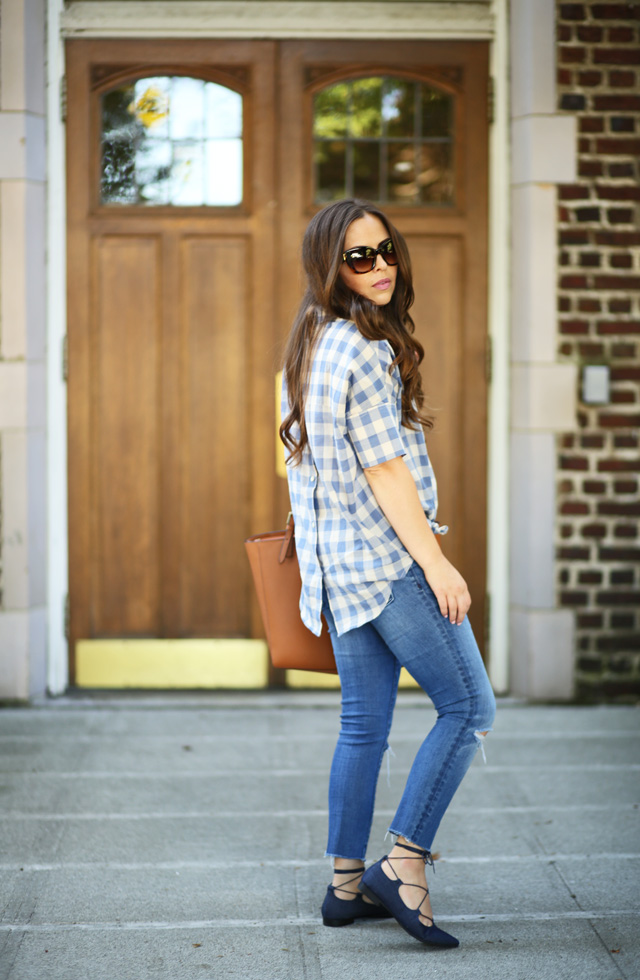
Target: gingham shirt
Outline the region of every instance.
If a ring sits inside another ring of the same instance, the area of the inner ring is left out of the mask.
[[[446,532],[436,522],[437,490],[422,428],[415,431],[401,426],[401,379],[398,367],[389,370],[395,355],[389,342],[364,339],[353,321],[335,320],[322,327],[313,360],[305,402],[305,418],[309,442],[298,465],[286,464],[302,583],[300,610],[303,623],[318,636],[321,632],[322,589],[324,584],[338,635],[376,618],[390,599],[392,582],[405,576],[413,561],[381,510],[365,477],[364,469],[403,455],[416,483],[422,505],[434,533]],[[282,417],[289,413],[288,393],[283,385]]]

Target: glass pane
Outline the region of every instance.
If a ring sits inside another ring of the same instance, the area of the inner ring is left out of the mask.
[[[426,137],[450,137],[452,128],[451,123],[452,99],[449,95],[421,86],[422,90],[421,96],[422,106],[421,136]]]
[[[341,141],[333,142],[316,142],[314,157],[317,177],[316,192],[315,198],[317,203],[324,203],[340,199],[346,196],[346,143]]]
[[[206,180],[205,201],[206,205],[227,206],[233,206],[242,202],[242,178],[243,174],[242,143],[240,139],[209,140],[206,145]]]
[[[382,78],[369,78],[356,80],[352,84],[351,114],[350,123],[350,135],[354,137],[379,137],[382,133]]]
[[[448,143],[424,144],[421,149],[420,169],[418,175],[418,184],[420,188],[420,198],[422,202],[434,204],[454,204],[454,179],[452,146]]]
[[[323,90],[314,97],[314,136],[327,139],[346,136],[347,130],[349,83],[339,83]]]
[[[383,116],[387,124],[387,134],[391,137],[398,137],[413,138],[415,131],[415,84],[398,79],[387,79],[383,101]]]
[[[101,201],[107,204],[197,206],[237,206],[242,200],[243,149],[242,138],[242,96],[222,86],[199,79],[175,76],[171,77],[150,77],[126,84],[105,94],[102,99],[102,154]]]
[[[380,142],[359,142],[353,144],[353,190],[354,196],[372,200],[379,200],[380,196],[379,180],[380,176]]]
[[[454,199],[453,147],[454,97],[418,82],[389,76],[372,76],[343,82],[330,86],[315,95],[313,130],[316,138],[314,148],[315,202],[322,203],[353,194],[375,201],[418,206],[452,204]]]
[[[242,137],[242,98],[238,93],[215,84],[211,83],[206,86],[205,92],[206,102],[206,137],[219,139],[238,138]]]
[[[418,202],[418,186],[416,181],[415,164],[415,146],[411,143],[388,143],[388,199],[396,203],[413,204]]]

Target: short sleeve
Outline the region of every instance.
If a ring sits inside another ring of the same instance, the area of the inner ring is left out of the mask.
[[[400,432],[401,419],[399,408],[399,382],[389,370],[393,359],[391,352],[385,343],[369,342],[366,350],[359,353],[352,365],[346,403],[346,418],[347,432],[358,460],[363,469],[406,455]]]

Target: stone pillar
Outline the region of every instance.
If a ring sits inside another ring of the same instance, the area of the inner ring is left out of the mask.
[[[0,698],[25,700],[45,690],[46,660],[46,416],[45,341],[45,0],[0,0],[0,516]]]
[[[574,426],[576,409],[576,366],[557,361],[556,286],[556,184],[575,180],[575,119],[555,113],[555,0],[511,0],[511,31],[512,245],[510,573],[511,585],[510,647],[511,693],[537,699],[567,699],[573,695],[574,617],[571,611],[556,607],[554,540],[555,536],[556,434]]]

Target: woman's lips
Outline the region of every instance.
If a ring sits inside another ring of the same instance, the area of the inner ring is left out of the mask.
[[[391,283],[391,280],[387,278],[376,281],[373,285],[373,288],[381,289],[385,289],[389,287]]]

